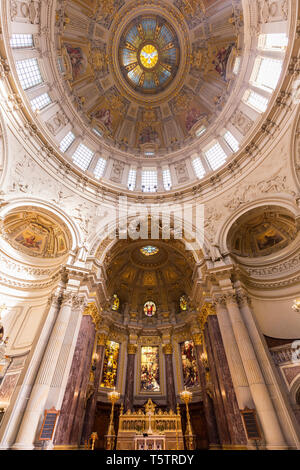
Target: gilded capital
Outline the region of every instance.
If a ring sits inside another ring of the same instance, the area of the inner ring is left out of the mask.
[[[195,346],[199,346],[202,345],[203,341],[202,335],[201,333],[197,333],[193,335],[193,341],[195,345]]]
[[[169,355],[171,355],[173,352],[173,348],[172,344],[166,344],[164,345],[163,346],[163,350],[164,354]]]
[[[97,345],[100,346],[105,346],[106,344],[106,340],[107,342],[108,335],[104,333],[99,333],[98,336],[97,341]]]
[[[127,350],[128,354],[132,354],[132,355],[136,354],[137,350],[137,345],[135,344],[128,344],[127,346]]]

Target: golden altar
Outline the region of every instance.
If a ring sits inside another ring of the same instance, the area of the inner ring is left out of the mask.
[[[178,404],[176,414],[172,410],[163,412],[161,409],[156,409],[156,405],[149,399],[145,406],[145,413],[141,408],[136,412],[128,411],[123,415],[123,407],[121,407],[119,421],[119,425],[116,448],[118,450],[154,450],[159,446],[160,450],[184,450],[184,445],[179,406]]]

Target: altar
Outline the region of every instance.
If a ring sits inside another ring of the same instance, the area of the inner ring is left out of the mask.
[[[171,411],[163,411],[157,408],[150,398],[144,407],[145,412],[140,408],[136,413],[129,410],[124,414],[121,406],[116,447],[117,450],[184,450],[184,444],[179,406],[177,408],[177,413]]]

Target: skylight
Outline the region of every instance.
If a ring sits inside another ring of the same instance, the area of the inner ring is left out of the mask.
[[[282,61],[270,58],[259,58],[256,64],[252,78],[252,81],[259,87],[268,91],[273,91],[276,87],[278,83],[281,74],[282,68]]]
[[[128,177],[127,186],[129,190],[133,191],[135,189],[136,185],[136,178],[137,172],[135,168],[131,168],[129,172]]]
[[[224,139],[228,145],[234,153],[238,151],[239,149],[239,143],[235,137],[234,137],[230,131],[226,131],[226,132],[223,136]]]
[[[59,147],[62,152],[66,152],[71,145],[74,141],[75,140],[75,136],[71,130],[62,140]]]
[[[43,93],[43,94],[31,100],[31,106],[33,111],[40,110],[41,110],[51,103],[51,100],[49,95],[47,94],[49,93]]]
[[[107,161],[103,158],[101,156],[98,160],[97,164],[94,171],[94,174],[97,179],[101,178],[103,176]]]
[[[23,89],[25,90],[37,85],[43,82],[40,71],[37,59],[35,58],[31,58],[23,60],[19,61],[16,61],[16,68],[19,80]]]
[[[286,34],[284,33],[275,33],[271,34],[261,34],[259,38],[259,43],[258,45],[259,49],[264,50],[275,50],[280,51],[285,50],[288,44],[288,38]]]
[[[142,191],[145,192],[156,192],[157,188],[157,171],[153,169],[154,170],[143,170],[142,173]]]
[[[80,144],[75,152],[72,157],[74,164],[81,168],[82,170],[86,170],[88,167],[91,161],[94,154],[90,149],[83,144]]]
[[[33,36],[30,34],[12,34],[10,42],[10,44],[13,49],[26,48],[32,48],[34,45],[33,40]]]
[[[205,155],[213,171],[220,167],[226,162],[227,156],[223,149],[219,143],[215,143],[213,146],[208,149],[205,153]]]
[[[164,188],[166,191],[170,190],[172,186],[172,182],[170,170],[169,168],[165,168],[164,170],[163,168],[163,182]]]
[[[262,113],[266,111],[268,104],[269,99],[257,93],[252,90],[248,90],[245,95],[243,99],[245,103],[254,108],[257,112]]]
[[[193,159],[192,163],[196,176],[200,179],[202,179],[205,175],[205,170],[201,161],[200,157],[195,157],[197,158]]]

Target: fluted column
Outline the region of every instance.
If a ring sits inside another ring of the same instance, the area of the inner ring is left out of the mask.
[[[127,351],[128,355],[127,360],[127,366],[126,381],[124,401],[124,412],[133,408],[134,390],[134,379],[135,359],[137,350],[137,346],[134,344],[128,344]]]
[[[275,401],[276,410],[280,411],[278,418],[286,420],[288,428],[288,433],[285,434],[286,438],[290,440],[289,443],[292,447],[300,448],[300,439],[299,430],[297,424],[293,418],[293,411],[290,406],[289,402],[280,385],[280,378],[270,355],[267,345],[256,320],[252,309],[251,300],[247,293],[242,287],[237,292],[237,297],[240,309],[247,328],[256,354],[263,372],[265,380],[273,400]]]
[[[207,430],[210,448],[219,447],[220,442],[217,425],[214,407],[212,401],[207,393],[208,384],[207,384],[205,368],[202,361],[204,350],[200,335],[194,335],[193,339],[195,346],[197,363],[198,367],[199,377],[201,387],[203,404],[205,417],[207,426]]]
[[[247,329],[245,325],[236,299],[236,295],[232,292],[228,292],[225,297],[230,318],[236,340],[253,399],[263,430],[267,448],[272,449],[286,448],[285,440],[281,430],[275,410],[272,402],[259,364]]]
[[[100,333],[98,336],[96,352],[97,356],[97,361],[94,372],[93,384],[91,389],[91,393],[87,401],[84,420],[83,427],[82,431],[81,444],[83,444],[88,440],[91,435],[93,431],[93,426],[95,418],[96,407],[97,403],[97,397],[100,380],[101,373],[103,366],[105,346],[107,339],[107,333]]]
[[[173,355],[173,349],[172,344],[164,344],[163,350],[165,358],[166,382],[166,390],[167,404],[168,408],[173,410],[175,413],[176,409],[176,401],[175,386],[173,366],[173,361],[172,363]]]
[[[218,296],[214,298],[216,311],[221,334],[232,379],[236,396],[240,410],[253,407],[253,402],[246,374],[244,368],[231,323],[224,298]]]
[[[34,448],[34,443],[38,425],[41,417],[43,413],[58,359],[70,318],[72,312],[72,308],[74,300],[78,303],[78,295],[70,291],[66,291],[63,296],[61,306],[46,348],[30,397],[23,417],[16,441],[12,448],[17,449],[27,449],[29,450]]]
[[[42,328],[32,355],[32,357],[25,376],[24,381],[20,387],[20,392],[9,417],[9,421],[6,426],[3,435],[0,435],[1,444],[0,449],[5,449],[10,448],[14,441],[15,436],[20,424],[22,415],[31,390],[34,384],[35,376],[44,353],[45,349],[59,310],[60,309],[61,295],[60,287],[50,296],[48,303],[48,311]],[[7,412],[4,419],[9,416]]]

